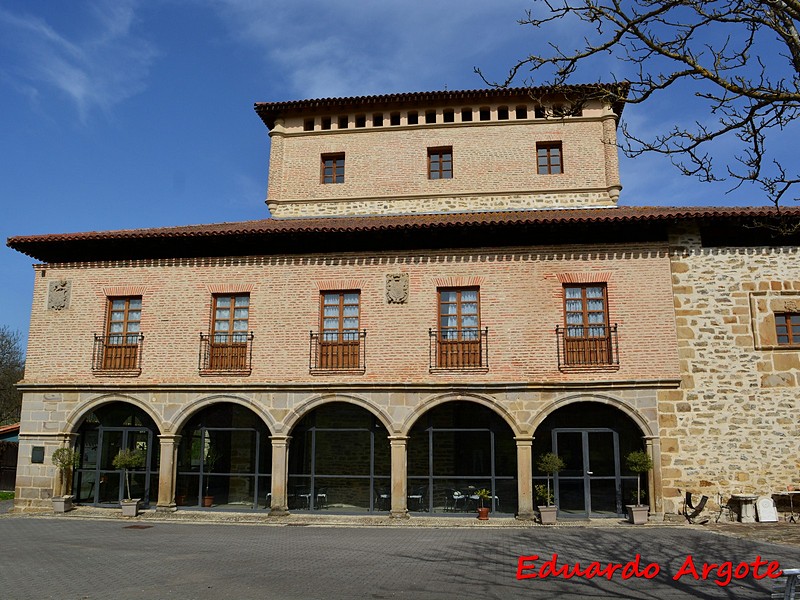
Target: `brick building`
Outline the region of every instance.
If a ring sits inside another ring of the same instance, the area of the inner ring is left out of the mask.
[[[576,105],[570,99],[602,87],[580,86],[563,90],[525,89],[425,93],[255,104],[271,136],[268,205],[273,218],[252,222],[9,238],[8,245],[37,259],[25,380],[15,509],[47,510],[53,490],[52,450],[74,444],[81,453],[73,487],[79,503],[116,506],[123,494],[122,479],[110,462],[120,448],[140,448],[147,458],[134,477],[135,494],[161,510],[198,506],[314,511],[389,512],[394,516],[471,510],[477,488],[489,489],[493,511],[530,519],[538,502],[535,486],[545,481],[535,457],[554,450],[568,463],[554,483],[560,516],[618,516],[635,497],[636,477],[624,465],[627,452],[644,448],[656,462],[647,484],[651,515],[675,511],[681,489],[727,494],[741,490],[766,492],[797,479],[796,375],[800,372],[800,281],[794,245],[778,245],[760,225],[776,219],[768,209],[693,209],[616,207],[620,191],[615,132],[621,107],[590,99]]]

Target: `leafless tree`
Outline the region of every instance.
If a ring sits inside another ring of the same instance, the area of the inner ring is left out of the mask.
[[[515,63],[504,82],[490,81],[476,69],[488,84],[506,86],[525,73],[545,79],[537,83],[557,87],[567,84],[578,69],[598,58],[610,55],[627,64],[625,77],[631,83],[625,98],[618,94],[625,87],[611,86],[608,101],[641,104],[667,89],[689,92],[704,106],[709,117],[686,125],[675,125],[647,140],[621,124],[624,140],[620,146],[627,156],[635,157],[647,152],[667,155],[682,173],[705,181],[732,180],[734,189],[747,182],[758,185],[780,212],[780,203],[800,180],[797,156],[774,156],[767,143],[776,133],[789,127],[800,111],[800,36],[798,32],[800,0],[738,0],[716,1],[686,0],[538,0],[539,6],[527,12],[520,24],[532,26],[544,34],[562,20],[573,19],[574,31],[588,32],[569,51],[552,42],[548,55],[532,55]],[[721,167],[712,160],[710,143],[730,136],[737,138],[735,155]],[[674,106],[676,119],[683,112],[681,106]]]
[[[19,331],[14,331],[6,326],[0,326],[0,425],[17,422],[20,418],[21,400],[21,393],[16,389],[15,384],[22,379],[24,371],[24,358],[21,346],[21,337]]]

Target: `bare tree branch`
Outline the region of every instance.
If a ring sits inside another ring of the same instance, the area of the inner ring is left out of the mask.
[[[13,331],[6,326],[0,326],[0,425],[20,421],[21,393],[15,387],[16,383],[22,379],[24,370],[24,358],[21,346],[21,337],[18,331]]]
[[[711,119],[677,126],[647,139],[632,132],[624,123],[621,128],[625,139],[620,148],[630,157],[652,152],[668,156],[681,173],[707,181],[732,180],[732,190],[747,182],[759,186],[766,198],[777,206],[800,181],[797,161],[774,155],[768,142],[800,116],[800,0],[717,0],[537,0],[538,7],[528,11],[520,23],[544,31],[555,22],[566,19],[591,32],[567,52],[552,42],[550,55],[532,54],[513,65],[503,81],[491,81],[476,67],[476,71],[488,85],[508,86],[526,72],[526,86],[533,76],[541,77],[537,84],[556,88],[568,85],[578,69],[594,58],[612,55],[631,69],[626,78],[630,88],[618,87],[623,92],[608,101],[638,105],[669,88],[690,89],[696,101],[706,108]],[[710,143],[722,138],[733,138],[741,151],[720,167],[716,165]]]

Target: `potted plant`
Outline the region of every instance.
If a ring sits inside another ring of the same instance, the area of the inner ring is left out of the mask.
[[[142,467],[145,463],[145,455],[143,451],[139,449],[122,449],[114,458],[112,462],[114,468],[124,470],[125,481],[126,485],[126,498],[121,502],[122,512],[123,516],[136,517],[138,513],[140,498],[132,499],[130,491],[130,471],[137,468]]]
[[[642,498],[641,481],[641,474],[647,472],[652,469],[653,465],[652,458],[644,451],[640,450],[636,450],[629,453],[626,457],[626,465],[629,470],[637,474],[637,489],[635,503],[634,505],[626,505],[628,516],[628,520],[633,524],[642,524],[647,523],[649,507],[641,503]]]
[[[484,501],[488,501],[491,500],[491,494],[489,490],[483,488],[476,491],[475,494],[477,497],[479,502],[478,513],[478,520],[488,520],[489,507],[484,507]]]
[[[214,467],[222,455],[217,446],[210,443],[210,440],[207,445],[204,460],[205,490],[205,494],[203,498],[203,507],[212,507],[215,498],[209,494],[210,477],[207,475],[213,471]]]
[[[52,498],[54,512],[61,513],[65,513],[72,509],[72,502],[74,497],[71,493],[73,474],[73,469],[78,466],[79,456],[78,452],[72,447],[62,447],[55,450],[52,456],[53,464],[57,467],[59,476],[55,488],[57,493]]]
[[[540,456],[537,465],[539,471],[544,472],[547,476],[546,495],[544,496],[545,506],[538,506],[541,522],[544,524],[555,524],[557,515],[557,507],[552,505],[555,498],[551,492],[550,478],[565,468],[565,463],[556,453],[549,452]],[[537,498],[541,497],[537,492]]]

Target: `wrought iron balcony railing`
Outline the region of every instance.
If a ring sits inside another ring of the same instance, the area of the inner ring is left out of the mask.
[[[464,329],[429,330],[429,361],[430,369],[457,370],[488,369],[488,328],[466,328]]]
[[[238,373],[250,373],[252,362],[252,349],[254,336],[253,332],[235,332],[233,333],[224,333],[200,334],[199,368],[201,372]]]
[[[309,368],[310,372],[333,371],[348,371],[365,372],[366,340],[366,329],[358,331],[346,332],[330,332],[316,333],[310,330],[309,349]]]
[[[617,332],[617,324],[610,326],[601,325],[581,326],[556,326],[559,369],[568,368],[619,367]]]
[[[92,371],[140,371],[142,348],[144,336],[140,333],[121,333],[105,335],[94,334],[92,365]]]

